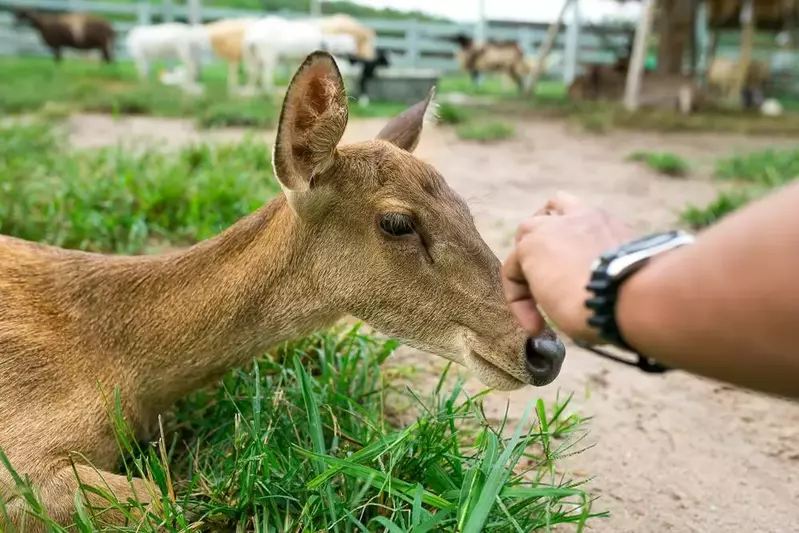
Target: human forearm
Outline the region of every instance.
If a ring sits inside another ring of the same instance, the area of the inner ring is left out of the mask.
[[[627,341],[644,355],[688,371],[762,390],[799,397],[799,226],[799,182],[731,215],[698,237],[696,243],[660,256],[626,281],[620,291],[617,315],[619,326]]]

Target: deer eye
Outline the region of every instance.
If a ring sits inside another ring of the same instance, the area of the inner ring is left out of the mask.
[[[408,215],[400,213],[388,213],[380,216],[379,224],[381,231],[386,234],[393,237],[400,237],[410,235],[415,232],[414,226],[412,218]]]

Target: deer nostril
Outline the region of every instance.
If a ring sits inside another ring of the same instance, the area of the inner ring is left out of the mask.
[[[538,338],[536,339],[528,338],[525,347],[525,361],[528,371],[535,375],[548,374],[559,368],[565,356],[565,347],[559,339],[554,340]]]

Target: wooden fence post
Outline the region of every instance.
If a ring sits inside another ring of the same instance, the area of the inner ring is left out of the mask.
[[[405,33],[406,51],[405,56],[413,69],[418,67],[421,54],[418,45],[418,41],[421,36],[418,20],[414,19],[408,21],[408,27]]]
[[[162,22],[173,22],[175,17],[174,16],[174,5],[173,0],[163,0],[162,9]]]
[[[734,81],[727,96],[728,100],[736,99],[740,101],[742,90],[746,82],[748,73],[752,60],[752,51],[754,39],[755,21],[755,2],[752,0],[744,0],[740,12],[740,21],[742,26],[740,46],[740,53]]]
[[[700,0],[696,12],[694,34],[695,32],[695,42],[697,53],[694,75],[701,85],[705,85],[707,71],[709,63],[710,39],[708,29],[708,8],[706,0]]]
[[[521,26],[518,31],[518,42],[524,51],[525,55],[535,52],[534,41],[534,33],[529,26]]]
[[[626,81],[624,97],[624,107],[628,110],[636,110],[639,104],[641,85],[641,79],[643,75],[647,49],[648,40],[652,25],[656,8],[656,0],[643,0],[642,10],[640,18],[636,29],[631,58],[629,64]]]
[[[201,6],[201,0],[188,0],[188,21],[190,25],[196,25],[202,23]]]
[[[524,95],[529,95],[534,93],[535,87],[543,71],[543,67],[547,57],[551,51],[561,27],[565,12],[574,0],[564,0],[562,8],[556,21],[550,25],[546,38],[539,49],[536,66],[529,81]]]
[[[137,10],[137,25],[147,25],[151,24],[151,14],[150,3],[146,1],[141,1],[136,4]]]
[[[563,71],[563,81],[567,86],[572,83],[576,75],[579,52],[579,43],[581,28],[580,1],[574,0],[572,3],[572,16],[568,25],[566,38]]]

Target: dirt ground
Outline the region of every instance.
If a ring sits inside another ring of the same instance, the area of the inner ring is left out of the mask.
[[[561,377],[551,386],[508,393],[493,392],[486,402],[486,412],[500,419],[508,401],[511,415],[518,417],[530,399],[539,395],[552,404],[557,394],[575,393],[571,409],[590,420],[587,424],[588,433],[577,449],[597,444],[584,452],[568,458],[563,466],[572,478],[591,478],[588,486],[598,498],[593,509],[611,511],[610,519],[594,521],[589,530],[604,533],[748,531],[757,532],[796,532],[799,515],[799,405],[676,372],[661,376],[651,376],[605,361],[570,344]],[[596,135],[577,132],[562,122],[531,119],[517,125],[517,139],[492,145],[464,143],[447,127],[427,129],[416,153],[436,166],[472,207],[481,233],[502,260],[507,253],[517,224],[560,188],[574,192],[631,221],[642,232],[674,227],[677,212],[688,202],[701,204],[713,198],[717,186],[709,180],[714,159],[740,150],[791,144],[785,140],[709,135],[664,135],[624,132]],[[96,115],[75,115],[68,124],[75,147],[94,147],[145,138],[167,147],[203,138],[226,141],[241,138],[242,129],[198,133],[189,122],[148,118],[113,118]],[[689,179],[671,179],[655,175],[638,164],[623,161],[634,150],[667,150],[689,159],[697,168]],[[418,369],[413,384],[422,393],[435,383],[445,362],[431,355],[402,347],[386,364]],[[344,141],[371,138],[386,121],[382,119],[351,121]],[[467,389],[475,393],[483,388],[475,378],[469,378]],[[274,132],[257,133],[271,143]]]

